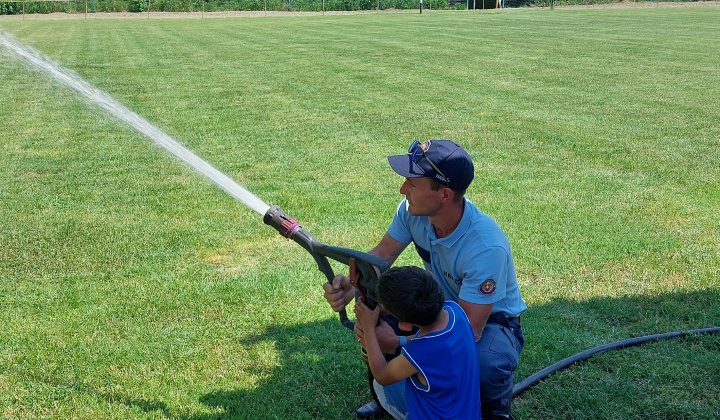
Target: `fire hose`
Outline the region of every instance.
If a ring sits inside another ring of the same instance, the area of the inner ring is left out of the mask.
[[[641,344],[690,335],[709,334],[720,332],[720,328],[707,328],[678,332],[674,332],[637,337],[606,344],[589,349],[562,360],[541,370],[536,373],[529,376],[516,384],[513,388],[512,398],[521,394],[531,387],[546,379],[550,376],[575,364],[588,359],[595,355],[612,350],[617,350],[640,345]]]

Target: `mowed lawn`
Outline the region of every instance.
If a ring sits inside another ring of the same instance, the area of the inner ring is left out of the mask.
[[[467,196],[500,223],[510,239],[523,295],[529,307],[522,320],[527,340],[516,382],[565,357],[599,345],[644,335],[720,326],[720,7],[647,7],[643,8],[535,9],[209,19],[0,19],[0,31],[45,54],[147,119],[269,204],[278,204],[323,243],[366,251],[382,237],[400,198],[401,179],[387,166],[386,155],[403,153],[414,139],[450,138],[467,147],[476,163],[476,178]],[[370,399],[358,345],[322,299],[323,277],[306,251],[262,223],[261,217],[118,119],[0,48],[0,418],[351,419],[356,407]],[[553,376],[514,400],[515,418],[711,419],[720,417],[720,335],[703,335],[676,339],[603,354]],[[409,248],[398,264],[421,264]]]

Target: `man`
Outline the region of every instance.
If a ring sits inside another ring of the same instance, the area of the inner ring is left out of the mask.
[[[477,209],[464,195],[474,176],[474,167],[471,158],[463,148],[449,140],[433,140],[420,143],[414,141],[407,154],[387,157],[394,172],[406,178],[400,190],[405,197],[401,202],[387,232],[370,254],[382,257],[392,264],[411,242],[423,260],[426,269],[432,272],[448,299],[457,302],[467,314],[476,338],[480,369],[481,406],[483,419],[512,419],[510,401],[512,395],[513,377],[524,342],[519,316],[527,308],[521,297],[509,241],[495,221]],[[354,289],[350,277],[339,275],[331,283],[324,284],[325,298],[335,311],[339,311],[354,298]],[[407,339],[396,334],[397,329],[383,320],[376,328],[376,335],[384,354],[396,354],[399,348],[406,344]],[[374,400],[357,410],[357,418],[376,418],[383,416],[383,411]],[[358,338],[363,339],[362,327],[356,323],[355,331]]]

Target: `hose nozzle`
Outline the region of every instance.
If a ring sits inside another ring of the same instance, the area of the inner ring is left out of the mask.
[[[263,219],[264,223],[273,227],[283,236],[290,239],[292,238],[296,231],[302,228],[298,221],[288,215],[277,205],[273,205],[266,213]]]

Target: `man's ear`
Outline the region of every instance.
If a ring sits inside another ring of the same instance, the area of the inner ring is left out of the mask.
[[[448,187],[443,187],[442,189],[443,195],[442,199],[444,200],[442,201],[448,201],[450,202],[454,200],[454,197],[455,191]]]

